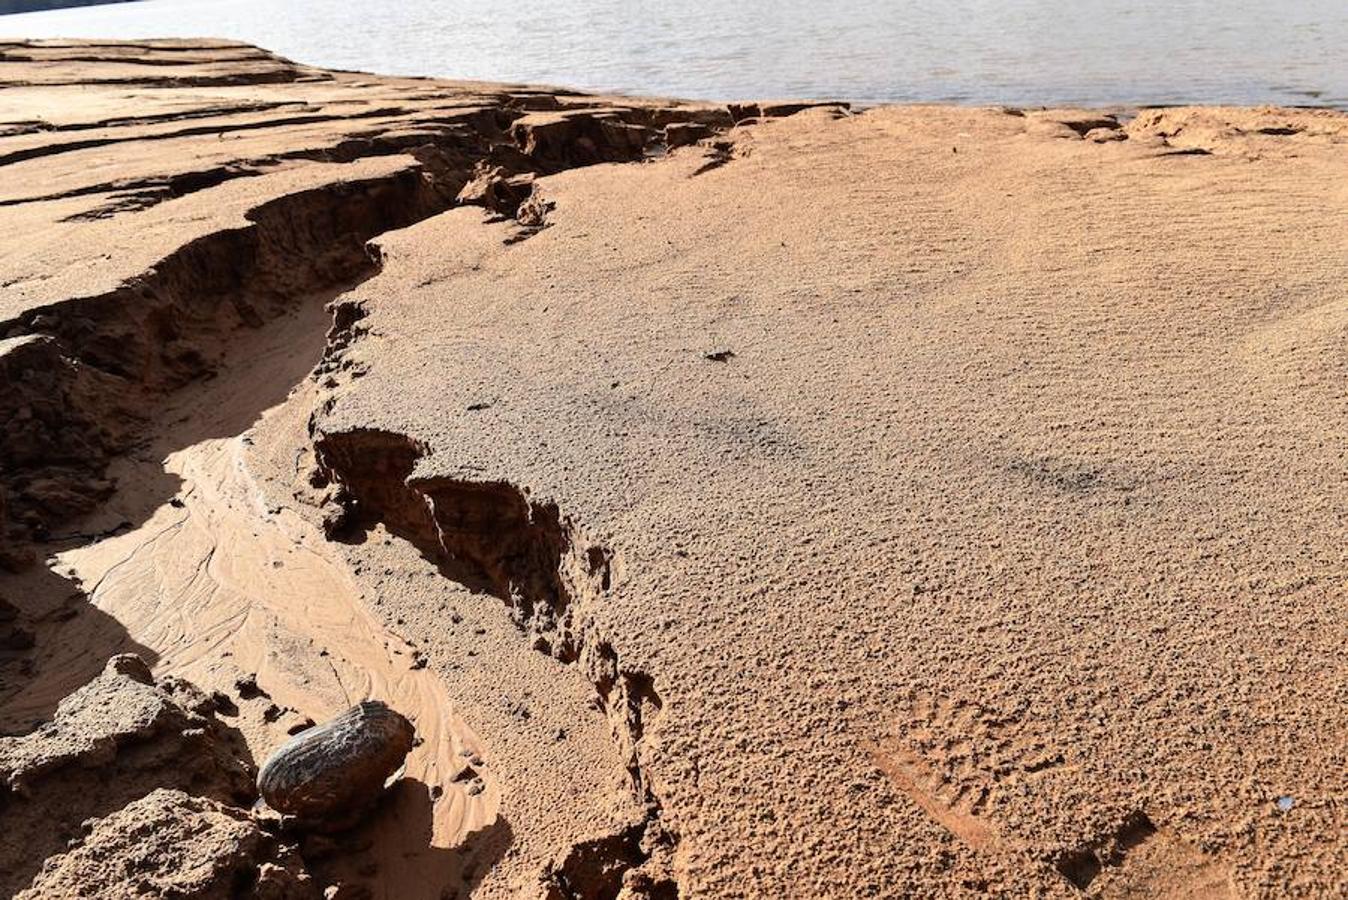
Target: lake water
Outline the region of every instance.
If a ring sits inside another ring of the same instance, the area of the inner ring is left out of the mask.
[[[590,89],[711,99],[821,97],[861,101],[1111,105],[1186,103],[1268,103],[1348,107],[1348,0],[831,0],[496,0],[143,0],[129,3],[0,17],[1,36],[218,36],[253,42],[305,63],[388,73],[547,83]]]

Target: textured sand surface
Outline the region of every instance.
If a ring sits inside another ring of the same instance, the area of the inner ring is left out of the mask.
[[[1143,114],[1123,141],[1087,142],[1063,127],[996,111],[886,108],[843,120],[810,112],[737,134],[735,160],[708,172],[695,152],[656,165],[580,170],[544,180],[550,228],[507,247],[468,209],[380,239],[385,271],[359,289],[369,330],[345,357],[365,376],[339,387],[319,437],[380,429],[420,442],[411,484],[451,524],[473,485],[507,484],[613,553],[614,583],[581,599],[589,640],[610,642],[622,668],[650,678],[663,704],[638,753],[670,827],[682,836],[675,864],[690,894],[897,894],[1082,887],[1109,895],[1163,884],[1177,894],[1336,893],[1348,863],[1344,831],[1344,360],[1348,133],[1343,116],[1204,111]],[[432,608],[406,597],[428,641],[443,629]],[[354,481],[369,455],[336,465]],[[1296,136],[1247,133],[1286,125]],[[1183,129],[1170,147],[1155,135]]]
[[[1338,896],[1348,885],[1348,691],[1343,424],[1348,400],[1348,116],[1312,110],[1172,109],[1121,117],[1073,110],[707,106],[320,72],[235,44],[0,46],[1,367],[10,380],[0,473],[9,528],[0,623],[31,636],[0,655],[0,723],[22,734],[126,650],[210,693],[257,763],[294,731],[365,697],[382,698],[411,717],[421,739],[392,795],[355,834],[274,846],[217,797],[193,802],[171,778],[145,787],[45,870],[33,889],[55,897],[107,874],[101,860],[142,819],[172,867],[174,818],[222,837],[192,858],[200,871],[253,871],[255,895],[303,861],[305,887],[363,886],[379,897],[1023,896]],[[40,813],[40,798],[23,797],[10,816]]]

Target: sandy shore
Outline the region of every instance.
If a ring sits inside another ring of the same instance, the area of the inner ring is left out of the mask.
[[[127,44],[0,44],[0,306],[2,557],[0,651],[0,892],[191,895],[436,897],[1337,896],[1348,886],[1345,566],[1344,339],[1348,332],[1348,115],[1285,109],[1050,110],[701,104],[320,71],[226,42]],[[307,837],[249,811],[252,768],[291,735],[365,697],[384,699],[413,719],[420,740],[389,797],[354,831]]]

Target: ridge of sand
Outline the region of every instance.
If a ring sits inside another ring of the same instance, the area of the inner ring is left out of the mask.
[[[396,795],[343,850],[298,848],[320,884],[364,885],[381,896],[1143,896],[1334,896],[1344,888],[1344,612],[1343,297],[1348,252],[1348,116],[1315,110],[1170,109],[1120,116],[1095,111],[698,105],[324,72],[235,45],[185,42],[119,48],[64,42],[5,46],[0,71],[0,201],[33,239],[4,244],[0,268],[13,425],[1,448],[14,566],[35,538],[51,559],[0,584],[37,646],[7,660],[1,712],[12,727],[42,716],[122,649],[238,700],[234,722],[256,756],[356,694],[384,694],[408,709],[424,738]],[[181,57],[153,67],[127,65],[124,53]]]

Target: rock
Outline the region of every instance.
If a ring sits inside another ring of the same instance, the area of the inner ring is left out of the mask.
[[[9,896],[30,884],[44,860],[67,852],[70,836],[80,834],[82,822],[101,819],[161,788],[177,789],[224,803],[250,804],[254,795],[253,775],[240,734],[213,718],[211,699],[189,683],[173,678],[152,679],[145,663],[136,656],[124,655],[112,658],[99,676],[60,702],[51,720],[20,737],[0,737],[0,896]],[[68,896],[63,891],[41,896]]]
[[[532,191],[528,196],[519,206],[515,215],[517,221],[522,225],[528,227],[541,228],[546,224],[547,216],[555,207],[555,202],[544,198],[535,185]]]
[[[256,675],[252,674],[245,674],[236,679],[235,683],[235,687],[239,697],[245,700],[254,699],[259,697],[268,696],[257,684]]]
[[[253,896],[258,900],[309,900],[318,896],[316,885],[304,868],[303,861],[294,854],[286,852],[281,863],[266,862],[259,866]]]
[[[181,751],[185,758],[174,764],[178,769],[218,781],[229,793],[249,798],[248,773],[216,722],[198,712],[212,708],[208,697],[189,683],[169,677],[155,682],[143,660],[127,653],[111,658],[100,676],[60,702],[52,719],[25,736],[0,738],[0,781],[18,794],[33,797],[40,785],[60,771],[98,768],[106,772],[127,751],[152,743],[153,756],[163,761]],[[72,781],[74,774],[61,780]]]
[[[123,675],[141,684],[153,686],[154,681],[151,671],[145,662],[137,655],[128,653],[111,657],[105,667],[105,673],[115,673]]]
[[[666,143],[672,148],[690,145],[713,134],[712,128],[705,124],[693,122],[673,123],[667,126],[664,131]]]
[[[1072,113],[1056,115],[1051,120],[1070,129],[1080,137],[1085,138],[1089,136],[1091,132],[1099,130],[1117,130],[1121,127],[1115,116],[1109,115],[1099,115],[1083,112],[1072,112]]]
[[[1117,127],[1107,128],[1102,127],[1098,128],[1093,128],[1084,134],[1084,139],[1097,143],[1120,141],[1128,140],[1128,134]]]
[[[258,775],[257,788],[269,806],[309,827],[334,830],[343,827],[381,795],[386,781],[400,766],[413,745],[415,730],[409,721],[380,701],[364,701],[328,722],[298,734],[275,752],[265,763]]]
[[[88,834],[68,851],[48,859],[29,888],[17,894],[15,900],[47,900],[54,897],[143,898],[189,897],[210,900],[249,896],[265,900],[311,900],[318,896],[317,888],[292,852],[281,848],[239,809],[177,790],[159,789],[94,823]],[[246,894],[238,889],[251,882],[254,889]],[[285,865],[269,861],[279,856]]]
[[[570,110],[559,112],[535,112],[522,117],[511,124],[510,134],[515,143],[534,165],[545,173],[555,173],[571,167],[607,162],[639,160],[655,133],[644,125],[623,121],[615,111],[585,110]]]
[[[532,173],[515,174],[501,166],[493,166],[484,162],[478,164],[471,179],[464,185],[457,197],[460,203],[480,206],[505,216],[514,216],[519,207],[529,195],[533,187],[534,177]]]
[[[222,715],[232,716],[236,716],[240,713],[237,705],[225,692],[218,690],[214,690],[210,695],[210,699],[216,712]]]

